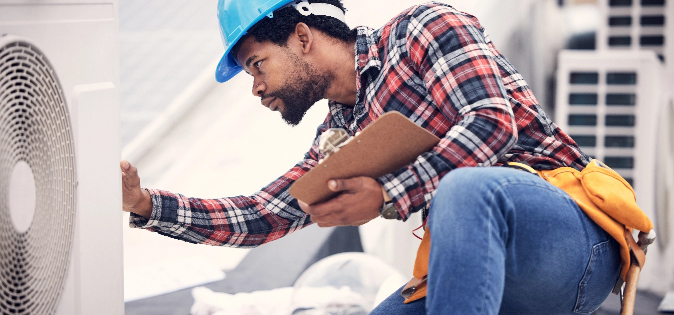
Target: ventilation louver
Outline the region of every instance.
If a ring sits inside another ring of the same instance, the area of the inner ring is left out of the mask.
[[[77,183],[72,128],[61,86],[49,62],[39,49],[29,42],[17,37],[6,35],[0,38],[0,314],[55,314],[67,274],[72,241],[75,216]]]

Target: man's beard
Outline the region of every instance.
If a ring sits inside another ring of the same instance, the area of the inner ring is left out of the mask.
[[[281,115],[283,120],[289,125],[294,126],[299,124],[311,106],[323,98],[334,75],[317,73],[317,71],[306,62],[300,59],[292,53],[291,58],[293,59],[295,67],[293,73],[290,74],[285,84],[279,90],[264,95],[263,99],[276,97],[282,101],[284,105]]]

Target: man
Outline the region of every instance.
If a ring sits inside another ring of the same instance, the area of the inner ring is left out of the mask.
[[[545,115],[525,81],[495,47],[475,17],[443,4],[429,3],[410,7],[378,30],[362,27],[352,30],[342,21],[345,10],[339,0],[279,1],[220,0],[218,12],[227,49],[215,76],[222,83],[242,70],[253,77],[252,92],[270,110],[279,111],[286,122],[296,125],[315,102],[327,97],[330,111],[317,135],[330,128],[344,128],[352,136],[386,112],[397,111],[441,138],[440,144],[402,169],[378,178],[361,177],[331,180],[328,187],[341,193],[327,202],[311,205],[300,203],[287,192],[293,182],[319,163],[318,138],[300,163],[253,196],[206,200],[152,189],[141,189],[135,167],[123,160],[124,210],[132,212],[131,225],[190,242],[241,247],[251,247],[272,241],[314,222],[322,227],[363,224],[383,213],[385,218],[405,220],[414,212],[421,211],[432,233],[428,271],[428,296],[405,305],[399,291],[378,306],[372,314],[588,314],[596,310],[609,293],[620,273],[619,245],[587,217],[566,193],[533,174],[502,166],[509,162],[523,162],[540,171],[567,166],[581,170],[590,159]]]

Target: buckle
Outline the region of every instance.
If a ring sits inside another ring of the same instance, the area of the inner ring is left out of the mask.
[[[420,288],[426,285],[427,280],[427,276],[424,276],[424,277],[420,279],[416,278],[411,279],[405,286],[401,292],[401,296],[406,300],[416,292],[418,288]]]

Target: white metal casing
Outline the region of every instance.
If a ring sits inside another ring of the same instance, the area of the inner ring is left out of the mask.
[[[556,123],[568,134],[578,141],[583,151],[592,157],[606,162],[607,158],[623,157],[633,159],[633,168],[613,168],[620,174],[633,183],[638,204],[654,223],[656,232],[661,240],[648,248],[648,262],[641,274],[638,287],[664,293],[674,285],[674,271],[666,258],[674,253],[674,249],[671,242],[663,243],[664,239],[671,238],[671,220],[657,220],[661,218],[670,216],[672,209],[667,206],[661,205],[656,201],[674,192],[656,181],[656,176],[664,176],[671,180],[673,168],[657,168],[658,163],[665,162],[656,153],[662,150],[671,152],[671,139],[663,137],[663,130],[671,128],[666,124],[662,124],[664,111],[671,107],[671,93],[664,67],[653,51],[632,50],[628,51],[562,51],[559,56],[559,64],[557,76]],[[632,73],[636,75],[634,84],[607,84],[608,73]],[[607,105],[608,94],[634,94],[634,105]],[[608,115],[634,116],[634,126],[607,126]],[[584,126],[570,123],[570,115],[596,115],[596,124],[592,126]],[[633,147],[622,147],[606,144],[607,137],[620,137],[622,136],[633,137]],[[596,74],[597,82],[593,84],[572,84],[571,79],[572,74]],[[596,104],[571,104],[572,94],[596,95]],[[583,145],[581,140],[583,136],[595,137],[595,145]]]
[[[58,297],[55,313],[63,315],[124,314],[123,290],[122,223],[119,162],[120,156],[119,109],[119,84],[118,9],[116,0],[93,1],[89,0],[64,1],[60,0],[0,0],[0,35],[6,35],[0,42],[17,39],[26,41],[41,51],[53,68],[63,90],[63,96],[67,107],[74,146],[74,156],[77,178],[76,203],[69,257],[67,267],[67,274]]]

